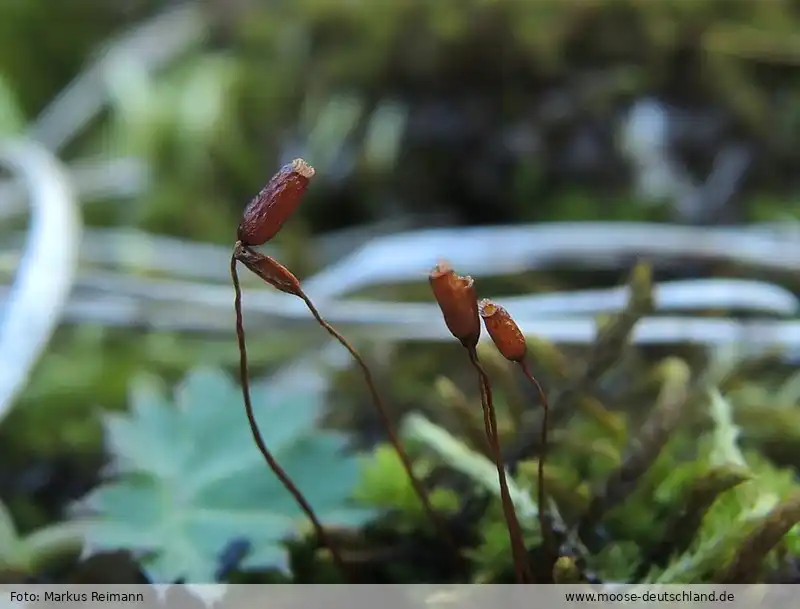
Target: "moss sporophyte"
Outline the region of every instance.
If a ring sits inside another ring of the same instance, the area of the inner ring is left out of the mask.
[[[504,543],[508,538],[517,583],[589,581],[592,577],[581,561],[595,556],[595,539],[601,518],[626,505],[638,480],[657,468],[660,455],[676,458],[667,448],[689,402],[699,399],[688,364],[673,357],[663,371],[663,386],[654,409],[625,455],[621,446],[610,445],[614,462],[595,490],[567,488],[572,483],[560,481],[561,463],[546,467],[549,426],[567,422],[579,407],[597,418],[613,442],[624,441],[623,421],[599,404],[596,382],[617,364],[638,320],[654,311],[653,284],[649,266],[638,264],[629,279],[630,296],[626,307],[601,327],[579,368],[575,369],[557,349],[525,334],[507,309],[493,300],[477,298],[477,283],[472,277],[460,275],[443,260],[428,273],[429,285],[447,329],[466,351],[477,377],[484,427],[476,420],[478,444],[487,446],[493,462],[487,473],[491,482],[496,471],[503,519],[494,521]],[[269,467],[298,503],[314,527],[319,544],[326,547],[347,581],[356,583],[355,554],[345,560],[331,532],[323,528],[312,507],[268,449],[253,415],[242,312],[242,295],[236,266],[239,262],[273,288],[301,299],[316,322],[348,351],[360,369],[389,440],[422,510],[452,555],[457,574],[467,575],[461,553],[474,555],[466,538],[457,546],[454,533],[464,531],[463,513],[479,518],[469,504],[476,498],[470,494],[456,516],[446,519],[432,507],[428,489],[414,471],[366,362],[350,343],[324,319],[293,272],[277,260],[254,250],[274,237],[298,206],[315,173],[309,163],[298,159],[282,167],[245,209],[230,260],[243,400],[253,438]],[[682,508],[667,523],[661,542],[643,550],[644,561],[630,560],[630,564],[665,566],[659,581],[682,582],[690,572],[708,580],[706,563],[685,559],[689,541],[699,535],[704,549],[740,549],[737,559],[711,578],[726,582],[751,580],[766,556],[800,518],[800,495],[780,495],[781,502],[749,532],[735,525],[722,546],[716,533],[706,531],[702,515],[725,498],[726,492],[750,478],[742,473],[718,469],[699,471]],[[514,429],[517,438],[503,456],[491,381],[477,354],[483,326],[501,359],[518,366],[537,393],[542,419],[520,420]],[[532,514],[530,499],[507,474],[538,450],[536,467],[538,524],[541,531],[541,547],[528,549],[517,511],[526,518]],[[541,369],[567,382],[551,404],[528,364],[529,355]],[[498,556],[489,540],[491,525],[486,529],[486,551]],[[605,444],[596,441],[589,449],[598,453]],[[688,536],[669,533],[682,530],[693,532]],[[570,438],[561,435],[558,442],[568,445]],[[645,577],[631,572],[624,579]],[[587,447],[578,440],[577,452]],[[566,520],[561,512],[573,511]],[[731,503],[740,499],[729,494]]]
[[[240,358],[240,377],[246,413],[254,440],[268,465],[297,502],[311,522],[321,545],[326,546],[344,577],[351,582],[357,581],[353,570],[349,569],[339,550],[315,514],[313,508],[273,456],[266,445],[254,417],[250,394],[245,334],[243,325],[242,296],[237,270],[237,262],[241,262],[249,270],[275,289],[302,299],[312,316],[322,328],[347,349],[361,370],[390,442],[396,451],[426,513],[451,551],[454,562],[459,562],[460,558],[457,546],[446,522],[434,509],[424,485],[413,472],[412,464],[399,439],[396,427],[376,388],[370,368],[354,347],[334,328],[325,320],[302,288],[299,280],[284,266],[272,258],[256,252],[252,247],[262,245],[277,235],[284,223],[298,206],[315,172],[312,166],[302,159],[295,159],[277,172],[246,208],[237,230],[237,238],[230,261],[230,271],[235,293],[234,305],[236,329]]]
[[[251,249],[274,238],[299,204],[315,173],[313,167],[302,159],[295,159],[277,172],[246,208],[237,230],[237,238],[230,261],[230,270],[235,292],[234,304],[240,357],[240,377],[246,413],[255,442],[268,465],[299,504],[313,525],[320,543],[328,547],[335,562],[349,581],[355,581],[342,556],[301,492],[273,457],[263,440],[252,411],[242,308],[242,295],[236,267],[238,261],[273,288],[301,299],[319,325],[348,350],[360,368],[386,432],[426,513],[452,551],[454,561],[460,562],[459,550],[448,525],[432,506],[426,489],[414,473],[409,457],[400,442],[395,426],[377,390],[369,367],[353,346],[325,320],[302,288],[301,283],[292,272],[276,260]],[[489,300],[477,301],[474,278],[457,274],[447,262],[441,261],[429,274],[429,283],[447,328],[466,350],[478,377],[485,431],[497,470],[504,516],[506,521],[518,584],[532,582],[529,560],[522,532],[509,491],[499,438],[490,380],[478,357],[477,347],[480,338],[482,318],[490,338],[504,357],[520,365],[525,375],[539,390],[545,415],[549,409],[544,393],[525,363],[526,345],[524,336],[506,310]],[[554,563],[558,556],[546,516],[543,471],[545,456],[543,451],[539,464],[539,515],[543,541],[547,544],[548,559]],[[548,421],[546,415],[542,425],[542,443],[545,448]]]

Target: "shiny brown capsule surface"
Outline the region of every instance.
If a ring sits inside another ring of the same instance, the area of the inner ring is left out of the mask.
[[[241,222],[237,230],[237,239],[245,245],[252,246],[262,245],[274,237],[280,230],[283,224],[295,210],[307,188],[310,180],[315,174],[314,168],[302,159],[296,159],[281,168],[251,201],[244,210]]]
[[[279,290],[296,296],[300,295],[301,288],[299,280],[289,270],[274,259],[254,251],[241,243],[237,243],[234,252],[234,257],[256,275],[270,285]]]
[[[501,306],[488,299],[482,299],[478,306],[480,314],[487,331],[498,350],[506,359],[515,362],[520,362],[524,360],[527,351],[525,337],[508,312]]]
[[[454,336],[467,348],[473,348],[477,345],[480,334],[480,323],[476,296],[473,279],[468,276],[460,276],[445,262],[441,262],[429,273],[429,281],[435,298],[442,312],[446,326]]]

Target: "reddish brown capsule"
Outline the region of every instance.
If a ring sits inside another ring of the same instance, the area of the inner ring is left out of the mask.
[[[501,355],[512,362],[522,362],[526,355],[526,341],[523,334],[508,312],[501,306],[488,299],[482,299],[479,304],[479,311],[487,331]]]
[[[307,188],[309,182],[315,173],[314,168],[302,159],[296,159],[281,168],[247,206],[237,230],[237,237],[244,245],[253,246],[262,245],[274,237],[280,230],[283,224],[295,210]]]
[[[243,264],[251,271],[267,283],[279,290],[300,297],[301,289],[299,280],[287,269],[274,259],[254,251],[237,241],[234,252],[234,257]]]
[[[473,348],[477,345],[480,334],[480,323],[473,279],[469,276],[459,276],[446,262],[441,262],[429,273],[429,281],[435,298],[442,312],[446,326],[455,337],[467,348]]]

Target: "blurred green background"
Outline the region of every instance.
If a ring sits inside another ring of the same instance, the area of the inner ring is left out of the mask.
[[[781,0],[349,0],[207,0],[187,4],[163,0],[79,1],[6,0],[0,4],[0,136],[32,135],[50,146],[68,166],[84,167],[82,209],[87,230],[118,228],[224,246],[231,245],[242,208],[282,163],[302,155],[318,173],[299,211],[274,242],[283,262],[303,278],[328,264],[316,238],[363,226],[369,235],[430,226],[504,224],[553,220],[646,220],[705,225],[787,220],[797,218],[800,154],[800,3]],[[64,500],[85,492],[97,467],[101,428],[98,411],[124,408],[131,376],[144,371],[173,381],[199,363],[234,369],[237,356],[232,328],[229,336],[163,332],[149,327],[110,327],[89,317],[59,328],[0,431],[0,493],[16,502],[20,527],[30,527],[52,519]],[[431,352],[401,356],[391,390],[401,409],[424,402]],[[304,348],[285,336],[274,341],[251,340],[255,371],[265,373]],[[11,251],[27,227],[24,210],[3,216],[0,237]],[[588,278],[549,277],[547,287],[615,284],[620,276]],[[71,108],[49,115],[71,83],[89,74]],[[154,248],[140,255],[157,259],[165,254]],[[133,275],[156,276],[152,270],[127,269]],[[336,402],[361,404],[361,393]],[[10,283],[13,262],[1,269]]]

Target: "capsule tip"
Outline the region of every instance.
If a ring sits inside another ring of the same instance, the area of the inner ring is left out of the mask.
[[[495,314],[498,310],[498,306],[493,302],[489,299],[482,299],[478,304],[479,312],[481,317],[485,318],[490,317]]]
[[[311,179],[315,174],[315,169],[311,165],[301,158],[296,158],[291,163],[291,167],[292,171],[306,178],[307,179]]]

